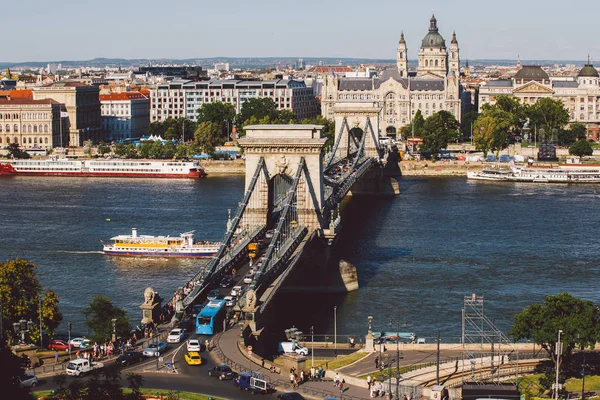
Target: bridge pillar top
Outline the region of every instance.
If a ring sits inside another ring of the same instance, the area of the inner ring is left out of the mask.
[[[272,140],[279,143],[282,139],[289,140],[304,141],[312,139],[317,139],[321,140],[321,131],[324,127],[321,125],[297,124],[281,124],[279,125],[251,125],[244,127],[246,133],[246,137],[239,140],[242,145],[250,140],[254,140],[267,141]]]

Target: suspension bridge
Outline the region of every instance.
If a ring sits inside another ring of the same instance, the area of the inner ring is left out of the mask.
[[[325,154],[323,150],[326,140],[321,137],[322,125],[255,125],[246,127],[246,137],[238,140],[246,155],[246,178],[244,195],[235,213],[230,218],[220,247],[214,258],[195,275],[195,287],[182,301],[179,307],[181,311],[205,299],[208,291],[217,286],[223,277],[248,260],[248,244],[262,240],[266,245],[257,264],[253,280],[245,289],[236,306],[244,315],[243,319],[256,335],[260,333],[259,320],[271,303],[277,291],[294,268],[308,243],[314,240],[326,240],[330,245],[341,228],[340,203],[351,192],[356,190],[363,194],[371,193],[375,194],[381,191],[382,169],[385,164],[388,149],[379,145],[378,126],[373,126],[372,118],[367,113],[361,117],[363,124],[357,119],[350,123],[346,115],[340,118],[331,152]],[[397,194],[397,185],[391,193]]]

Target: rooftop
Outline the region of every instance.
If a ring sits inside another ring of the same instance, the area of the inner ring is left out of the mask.
[[[526,65],[520,70],[512,77],[516,80],[531,81],[536,81],[540,82],[545,80],[549,80],[549,76],[540,66],[530,65]]]

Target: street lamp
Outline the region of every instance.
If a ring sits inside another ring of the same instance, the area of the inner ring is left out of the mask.
[[[558,400],[559,388],[559,380],[560,360],[560,356],[562,352],[561,335],[563,331],[562,330],[558,330],[558,339],[556,349],[556,357],[557,355],[556,364],[556,370],[555,391],[555,400]]]
[[[311,340],[311,365],[314,369],[314,326],[311,326],[310,328]]]
[[[112,341],[113,343],[116,342],[116,323],[117,319],[113,318],[112,321],[113,330],[112,337]]]
[[[20,333],[21,337],[21,343],[25,343],[25,333],[29,332],[32,328],[34,323],[30,320],[28,321],[24,319],[22,319],[18,321],[20,322],[13,323],[13,328],[17,337]]]
[[[337,357],[337,306],[334,306],[334,357],[338,358]]]

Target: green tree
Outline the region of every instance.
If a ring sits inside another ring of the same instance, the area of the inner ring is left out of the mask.
[[[185,158],[189,156],[189,146],[183,143],[178,143],[175,149],[175,156],[178,158]]]
[[[462,116],[461,121],[461,126],[460,130],[464,141],[470,141],[473,127],[475,122],[479,116],[479,113],[476,111],[469,111]]]
[[[111,300],[107,297],[103,295],[96,295],[87,307],[83,311],[85,318],[85,325],[94,333],[91,337],[93,341],[101,342],[112,337],[113,328],[112,319],[116,319],[115,327],[117,337],[127,337],[131,329],[129,321],[127,317],[126,311],[113,305]]]
[[[89,158],[92,154],[93,146],[93,142],[90,140],[88,140],[84,142],[84,154],[88,156]]]
[[[142,397],[141,388],[143,385],[143,377],[140,375],[132,373],[128,373],[127,376],[128,386],[131,391],[127,396],[127,400],[140,400]]]
[[[114,152],[115,156],[120,157],[125,157],[127,153],[127,145],[123,143],[117,143],[115,146]]]
[[[198,123],[197,127],[204,122],[210,122],[219,128],[219,135],[220,139],[218,144],[222,144],[229,140],[229,135],[233,126],[236,115],[236,111],[232,104],[219,102],[209,103],[203,104],[201,108],[198,111]],[[190,131],[190,136],[191,138],[192,131]]]
[[[561,293],[554,296],[547,296],[542,304],[533,304],[514,316],[514,321],[510,334],[515,341],[523,339],[532,339],[546,351],[554,364],[556,366],[556,346],[558,331],[562,330],[561,339],[563,350],[561,357],[561,371],[569,370],[572,361],[571,356],[574,348],[587,349],[593,349],[595,344],[600,338],[600,310],[597,305],[590,301],[576,298],[568,293]],[[546,379],[539,382],[546,386],[553,381],[555,367],[546,371]]]
[[[147,135],[150,136],[163,136],[165,131],[164,127],[162,122],[156,121],[151,123],[150,123],[147,130]]]
[[[248,99],[243,103],[237,118],[238,126],[242,126],[249,125],[245,122],[253,116],[259,121],[269,116],[269,120],[277,120],[277,106],[273,99],[269,97],[264,98]]]
[[[439,111],[428,118],[425,122],[424,127],[423,143],[420,150],[431,152],[433,160],[435,159],[441,149],[447,148],[448,143],[452,140],[456,140],[458,137],[459,124],[455,117],[448,111]]]
[[[125,148],[125,157],[131,159],[138,158],[139,156],[136,146],[133,144],[127,144]]]
[[[474,123],[473,131],[474,143],[477,149],[484,153],[484,158],[486,158],[489,151],[492,150],[494,139],[494,134],[496,131],[496,122],[494,118],[490,116],[481,115]]]
[[[521,136],[522,132],[522,128],[526,122],[528,113],[528,109],[526,105],[522,104],[517,98],[501,95],[496,98],[495,104],[486,104],[482,106],[482,113],[495,118],[497,129],[497,137],[504,137],[512,142],[516,140],[516,138]],[[506,147],[507,141],[501,142],[497,141],[496,146],[501,149]]]
[[[278,124],[292,124],[296,123],[297,119],[297,118],[294,112],[288,109],[285,109],[278,111],[276,120]]]
[[[593,153],[593,148],[592,148],[590,143],[585,139],[581,139],[569,146],[569,154],[581,157],[586,156],[591,156]]]
[[[562,101],[549,98],[540,98],[537,102],[528,109],[528,114],[533,124],[537,125],[537,129],[543,128],[547,135],[553,135],[561,130],[570,120],[569,114]]]
[[[19,379],[25,372],[21,365],[19,357],[12,352],[5,339],[0,339],[0,362],[2,373],[0,373],[0,388],[2,388],[2,398],[19,400],[24,399],[35,399],[29,392],[29,388],[21,388]]]
[[[19,144],[15,143],[10,143],[7,147],[9,157],[14,159],[25,158],[25,159],[30,158],[29,154],[26,152],[21,150]]]
[[[163,158],[164,148],[162,141],[158,140],[151,142],[152,143],[149,150],[149,157],[155,159],[159,159]]]
[[[151,151],[153,143],[153,141],[147,140],[146,140],[142,142],[138,148],[139,154],[141,158],[150,158]]]
[[[202,150],[206,154],[210,155],[214,154],[215,148],[222,143],[221,129],[220,124],[208,121],[203,121],[205,122],[200,123],[194,134],[195,140],[197,144]]]
[[[98,153],[101,157],[104,157],[105,154],[110,153],[111,149],[110,148],[106,143],[102,142],[98,145],[97,151]]]
[[[40,302],[41,306],[42,327],[51,335],[63,319],[58,307],[58,296],[50,289],[42,298],[42,289],[36,274],[37,266],[24,259],[14,259],[0,264],[0,301],[2,305],[2,323],[5,328],[22,319],[38,322],[40,317]],[[36,323],[30,333],[30,337],[34,340],[39,339],[39,323]]]
[[[176,146],[174,145],[172,141],[167,141],[162,150],[162,158],[167,159],[171,159],[175,157],[176,150]]]
[[[178,138],[178,134],[177,130],[175,126],[170,126],[164,133],[163,139],[170,140],[176,139]]]

